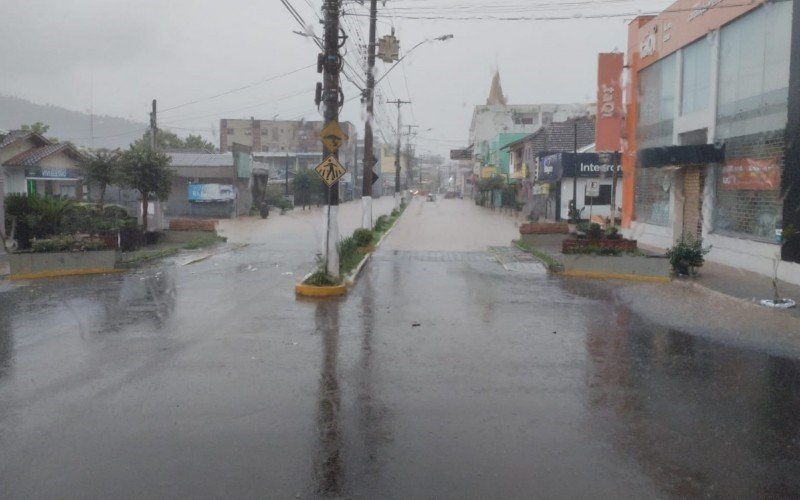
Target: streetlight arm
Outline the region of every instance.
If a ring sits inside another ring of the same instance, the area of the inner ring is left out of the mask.
[[[409,50],[378,79],[375,82],[375,86],[381,81],[401,62],[412,52],[421,45],[428,42],[437,41],[445,41],[454,37],[455,36],[451,34],[447,34],[442,36],[431,39],[425,39],[418,43]]]

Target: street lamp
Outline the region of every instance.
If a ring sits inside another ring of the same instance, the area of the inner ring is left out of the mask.
[[[412,52],[421,45],[429,42],[438,41],[445,41],[454,38],[454,35],[450,34],[446,34],[435,38],[423,40],[415,45],[409,50],[377,80],[375,82],[375,86],[381,81],[401,62]]]

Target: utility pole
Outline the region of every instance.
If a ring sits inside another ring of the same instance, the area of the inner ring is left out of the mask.
[[[372,196],[373,170],[375,163],[373,148],[373,137],[372,122],[374,110],[374,94],[375,80],[374,73],[376,46],[377,0],[370,0],[370,20],[367,65],[367,88],[365,89],[366,109],[364,144],[362,196],[362,228],[372,229]]]
[[[287,151],[285,159],[285,195],[288,196],[289,194],[289,155]]]
[[[397,140],[395,160],[395,191],[394,195],[395,199],[395,209],[399,210],[401,205],[400,194],[400,178],[401,166],[400,162],[401,146],[401,106],[404,104],[411,104],[411,101],[403,101],[398,99],[394,101],[387,101],[388,104],[397,104],[398,121],[397,126]]]
[[[411,132],[412,128],[418,128],[418,125],[404,125],[407,129],[406,135],[408,136],[406,146],[407,169],[406,176],[406,189],[410,188],[413,175],[411,157],[412,159],[411,148]]]
[[[157,100],[153,98],[152,103],[152,110],[150,114],[150,148],[155,151],[156,147],[157,121]]]
[[[339,52],[340,45],[339,32],[340,0],[325,0],[323,7],[324,21],[324,36],[323,53],[320,66],[323,71],[323,80],[322,101],[324,108],[324,116],[325,126],[339,121],[339,109],[343,101],[343,94],[340,86],[339,75],[342,62]],[[339,261],[338,248],[339,230],[338,226],[339,182],[337,181],[328,188],[327,201],[324,210],[323,253],[325,265],[325,272],[332,277],[339,277]],[[337,151],[331,151],[324,145],[323,152],[324,159],[331,155],[338,159]]]
[[[578,218],[577,199],[577,167],[576,165],[577,161],[578,139],[578,118],[573,118],[573,133],[574,143],[573,154],[574,152],[573,161],[573,169],[574,169],[572,182],[573,186],[572,201],[573,209],[575,216],[575,223],[579,222]],[[569,212],[567,218],[571,218]]]

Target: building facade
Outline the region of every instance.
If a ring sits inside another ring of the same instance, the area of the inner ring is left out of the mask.
[[[301,153],[322,153],[323,149],[320,134],[324,126],[324,121],[257,120],[253,118],[249,119],[220,119],[220,153],[230,152],[234,143],[250,147],[254,153],[284,153],[288,152]],[[339,151],[340,159],[349,169],[355,164],[358,136],[355,126],[347,121],[340,124],[349,138]]]
[[[55,143],[35,132],[23,130],[14,130],[0,137],[0,177],[4,178],[4,193],[21,193],[60,196],[81,200],[85,194],[84,173],[80,165],[84,156],[70,143]]]
[[[791,141],[787,140],[790,100],[800,99],[796,94],[790,97],[790,60],[798,55],[792,53],[795,2],[784,0],[743,3],[732,0],[709,2],[700,7],[692,0],[680,0],[658,16],[637,18],[629,25],[626,138],[623,159],[624,178],[623,227],[643,244],[666,248],[681,238],[700,238],[713,248],[706,258],[771,276],[776,259],[780,259],[782,238],[787,226],[798,227],[797,201],[786,197],[800,164],[787,161]],[[800,284],[800,266],[784,266],[783,277]],[[792,72],[800,71],[795,63]]]

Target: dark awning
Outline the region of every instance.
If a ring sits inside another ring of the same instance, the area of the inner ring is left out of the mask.
[[[713,145],[705,144],[703,145],[671,146],[649,148],[640,150],[637,155],[637,166],[643,168],[692,165],[714,163],[719,163],[724,161],[724,147]]]

